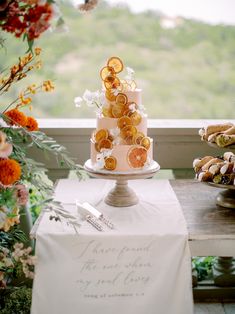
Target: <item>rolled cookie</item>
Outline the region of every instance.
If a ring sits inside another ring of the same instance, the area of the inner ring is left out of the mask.
[[[224,160],[227,161],[231,162],[235,162],[235,157],[234,153],[230,152],[225,152],[223,156]]]
[[[213,176],[221,172],[220,171],[221,168],[224,164],[224,162],[220,162],[218,163],[212,164],[208,169],[208,170]]]
[[[222,162],[223,160],[219,158],[213,158],[211,159],[205,164],[201,167],[202,172],[203,171],[207,171],[212,164],[214,164]]]
[[[207,140],[209,136],[210,135],[216,133],[225,131],[233,126],[233,124],[231,123],[228,123],[224,124],[220,124],[210,125],[205,128],[205,130],[204,139]]]
[[[206,156],[202,158],[198,158],[194,159],[193,163],[193,167],[196,173],[197,172],[198,172],[204,164],[205,164],[210,160],[214,158],[213,156]]]
[[[234,125],[228,129],[222,133],[229,135],[235,135],[235,125]]]
[[[208,171],[202,171],[197,174],[197,179],[202,182],[211,181],[213,179],[213,175]]]
[[[224,162],[224,165],[220,168],[220,172],[222,175],[227,174],[231,174],[233,172],[234,164],[233,162]]]
[[[221,134],[216,137],[216,144],[220,147],[225,147],[230,145],[235,144],[235,135],[231,135]]]

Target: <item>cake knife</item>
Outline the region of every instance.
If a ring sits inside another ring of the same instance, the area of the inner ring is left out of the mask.
[[[86,208],[76,200],[76,207],[80,215],[85,218],[85,220],[89,223],[96,229],[99,231],[103,231],[103,227],[101,225],[97,220],[96,216],[95,216]]]
[[[99,211],[97,209],[87,202],[85,202],[81,205],[86,209],[94,216],[101,221],[107,226],[111,229],[114,229],[114,226],[112,222],[108,219]]]

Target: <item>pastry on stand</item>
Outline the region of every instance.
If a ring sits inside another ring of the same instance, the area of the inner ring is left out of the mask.
[[[196,174],[196,179],[202,182],[204,182],[212,186],[225,189],[225,190],[219,193],[216,199],[217,204],[223,207],[231,208],[235,208],[235,154],[231,151],[227,151],[221,156],[213,157],[215,156],[205,156],[201,158],[196,158],[193,162],[193,167]],[[202,140],[206,142],[211,146],[224,148],[232,150],[235,146],[235,128],[234,124],[230,123],[221,124],[213,125],[208,126],[199,130],[199,134]]]

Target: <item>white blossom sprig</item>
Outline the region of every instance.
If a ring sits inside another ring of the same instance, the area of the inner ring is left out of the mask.
[[[77,107],[81,107],[83,101],[85,102],[88,107],[95,107],[95,106],[100,109],[101,108],[104,106],[105,102],[105,96],[104,92],[101,92],[98,90],[94,92],[88,91],[90,90],[85,90],[85,91],[82,97],[79,96],[74,99],[75,106]]]

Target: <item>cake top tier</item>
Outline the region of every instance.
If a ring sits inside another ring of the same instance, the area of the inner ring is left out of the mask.
[[[95,107],[99,117],[118,118],[125,116],[130,117],[134,114],[140,121],[144,114],[145,109],[141,101],[141,89],[137,88],[136,82],[134,79],[134,70],[129,67],[125,67],[122,61],[119,57],[111,57],[101,69],[99,72],[102,83],[102,87],[101,91],[91,92],[86,90],[82,97],[76,97],[75,102],[76,106],[80,106],[81,101],[85,101],[89,107]]]
[[[102,114],[104,117],[115,118],[120,118],[123,116],[129,116],[134,113],[140,115],[143,113],[143,107],[141,101],[141,89],[137,88],[137,85],[134,79],[134,70],[128,67],[125,68],[121,59],[117,57],[112,57],[108,59],[107,63],[100,71],[100,76],[102,80],[103,86],[103,90],[105,94],[105,104],[102,109]],[[124,69],[127,71],[127,75],[123,78],[120,78],[120,74]]]

